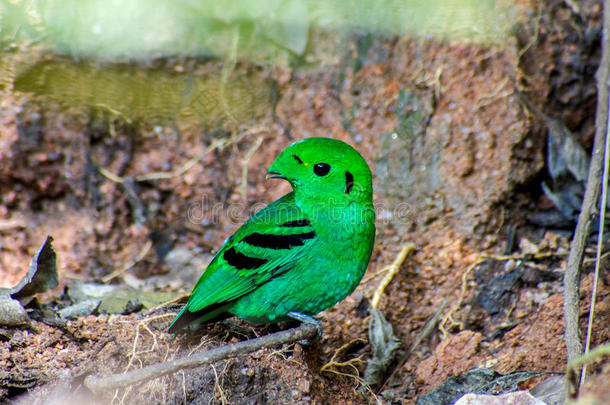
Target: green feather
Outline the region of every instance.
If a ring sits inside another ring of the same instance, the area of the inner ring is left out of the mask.
[[[170,331],[175,332],[186,326],[207,322],[234,315],[252,322],[276,322],[286,319],[288,312],[297,312],[308,315],[314,315],[343,299],[355,289],[364,274],[372,251],[375,232],[370,169],[359,153],[346,143],[328,138],[307,138],[286,148],[270,167],[268,177],[286,179],[293,187],[293,191],[258,212],[225,242],[199,280],[183,310],[170,326]]]

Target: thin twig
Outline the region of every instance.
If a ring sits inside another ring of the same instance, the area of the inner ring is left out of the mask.
[[[214,389],[214,393],[218,392],[222,404],[224,405],[227,401],[224,392],[220,383],[219,377],[215,367],[212,363],[211,365],[210,365],[213,371],[215,378]]]
[[[366,284],[380,275],[389,271],[393,269],[391,266],[387,266],[362,280],[360,283],[360,285]]]
[[[516,59],[516,63],[515,70],[516,70],[519,63],[520,63],[521,59],[526,52],[538,41],[539,37],[540,29],[540,25],[542,17],[542,12],[543,6],[541,3],[537,9],[537,13],[535,21],[534,34],[531,39],[519,52]]]
[[[479,259],[470,265],[462,275],[462,281],[460,289],[460,294],[457,301],[455,306],[444,316],[440,323],[439,328],[443,334],[443,338],[448,335],[447,329],[445,325],[447,321],[451,321],[451,325],[449,327],[456,325],[462,327],[462,325],[454,320],[452,316],[454,312],[458,310],[462,304],[463,300],[465,296],[467,283],[467,278],[471,271],[477,266],[483,263],[485,259],[481,257]]]
[[[496,86],[496,88],[489,93],[483,94],[478,97],[474,105],[474,109],[476,110],[488,105],[493,102],[505,97],[512,95],[514,90],[512,89],[502,92],[504,88],[509,82],[510,78],[506,77],[505,79]],[[488,100],[490,101],[483,101]]]
[[[385,276],[380,282],[374,293],[371,305],[374,308],[378,308],[377,307],[385,289],[390,282],[399,270],[406,257],[411,251],[415,250],[415,245],[412,243],[406,243],[401,249],[398,255],[392,264],[386,268],[382,270],[388,272]]]
[[[380,393],[383,389],[391,380],[399,370],[403,367],[417,347],[421,344],[421,342],[432,334],[438,324],[442,314],[448,303],[448,299],[446,298],[434,314],[425,324],[423,328],[418,335],[409,348],[398,361],[397,365],[387,378],[383,382],[376,391]]]
[[[221,150],[227,146],[238,142],[246,136],[256,134],[261,132],[265,132],[265,129],[260,129],[255,131],[246,131],[237,136],[233,136],[228,138],[219,139],[215,139],[201,154],[190,159],[180,167],[172,171],[162,172],[155,172],[139,175],[134,177],[135,181],[140,182],[154,180],[168,179],[181,176],[202,160],[209,153],[217,149]],[[118,183],[122,183],[126,180],[102,167],[99,167],[98,170],[103,176],[112,181]]]
[[[498,261],[517,260],[536,260],[543,259],[551,257],[559,257],[564,256],[568,254],[567,252],[548,252],[546,253],[534,253],[536,254],[528,253],[521,253],[509,255],[505,255],[481,254],[481,259],[493,259]]]
[[[315,324],[303,323],[299,327],[274,333],[266,336],[219,347],[189,356],[166,362],[158,363],[138,369],[129,371],[123,374],[117,374],[106,377],[100,377],[93,375],[87,376],[84,381],[85,386],[95,392],[103,390],[124,387],[187,369],[198,367],[216,361],[254,352],[263,348],[276,347],[286,343],[291,343],[306,339],[312,339],[319,333]]]
[[[190,295],[190,293],[184,293],[168,301],[162,303],[156,306],[149,309],[144,315],[147,315],[155,312],[162,308],[163,308],[169,305],[178,303],[186,300]]]
[[[185,405],[187,404],[186,393],[186,377],[184,371],[180,371],[181,377],[182,392],[183,396],[183,404]]]
[[[147,240],[147,241],[138,254],[131,260],[120,268],[105,276],[100,280],[104,283],[106,283],[122,274],[133,267],[136,264],[144,258],[152,246],[152,240]]]
[[[590,346],[595,308],[597,289],[599,277],[601,257],[603,248],[603,241],[606,207],[608,183],[608,173],[610,164],[609,160],[610,152],[610,126],[608,126],[606,133],[604,158],[604,163],[600,213],[599,218],[597,251],[596,255],[595,270],[591,295],[591,299],[588,323],[584,354],[586,355],[589,352]],[[582,378],[580,382],[581,389],[586,379],[586,364],[584,364],[582,372]],[[610,109],[608,112],[608,117],[610,117]]]
[[[578,370],[583,365],[596,361],[605,356],[610,356],[610,344],[605,344],[597,347],[589,352],[570,361],[567,367],[566,378],[567,396],[571,399],[576,399],[579,391],[578,379],[580,374]]]
[[[596,254],[596,258],[585,258],[583,262],[584,264],[588,264],[593,262],[597,262],[597,256]],[[605,259],[610,256],[610,251],[607,251],[600,256],[600,261]]]
[[[251,159],[262,143],[264,139],[264,135],[260,135],[247,153],[242,163],[242,173],[241,177],[240,194],[243,202],[247,201],[247,184],[248,166]]]
[[[182,175],[189,170],[198,163],[209,153],[217,149],[221,149],[223,147],[227,144],[221,139],[216,139],[198,156],[194,157],[190,159],[184,164],[179,168],[175,170],[167,172],[157,172],[149,173],[134,177],[136,181],[144,181],[164,179],[169,179],[174,177],[178,177]]]
[[[462,327],[461,323],[457,322],[453,319],[453,315],[461,306],[465,297],[467,285],[467,278],[471,271],[479,265],[483,263],[488,259],[503,261],[513,260],[517,261],[522,260],[538,260],[553,257],[563,256],[568,253],[558,252],[548,252],[550,253],[524,254],[501,255],[485,254],[481,254],[477,260],[470,265],[462,275],[461,280],[460,294],[456,303],[453,307],[443,318],[440,323],[439,328],[443,335],[443,338],[448,335],[447,329],[455,325]],[[445,325],[449,320],[451,323],[447,328]]]
[[[103,167],[99,167],[97,168],[100,173],[101,174],[109,180],[113,182],[118,183],[120,184],[124,182],[124,178],[116,175]]]
[[[24,228],[28,225],[27,224],[24,220],[20,219],[10,219],[6,220],[0,220],[0,232],[5,231],[11,230],[15,228]]]
[[[607,131],[609,102],[608,97],[608,79],[610,75],[610,38],[608,37],[610,28],[610,0],[605,0],[604,5],[604,12],[602,44],[602,58],[596,76],[597,81],[598,99],[596,115],[594,145],[585,194],[576,229],[570,248],[564,279],[564,302],[565,336],[568,359],[568,363],[581,355],[583,351],[579,323],[579,289],[581,269],[586,242],[591,224],[595,215],[600,195],[604,149],[604,139]]]

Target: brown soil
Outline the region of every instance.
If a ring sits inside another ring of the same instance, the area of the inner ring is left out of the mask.
[[[266,169],[278,153],[293,141],[310,136],[330,136],[351,143],[363,154],[374,172],[381,167],[400,170],[409,158],[409,177],[387,182],[379,175],[375,180],[375,203],[395,214],[391,219],[379,213],[376,245],[365,279],[391,263],[403,244],[411,241],[417,246],[385,291],[379,306],[406,348],[414,341],[428,319],[448,300],[436,332],[426,338],[388,384],[383,398],[408,404],[449,378],[481,364],[504,373],[515,370],[565,372],[561,273],[566,269],[567,233],[536,228],[525,220],[530,212],[552,206],[539,189],[545,175],[545,133],[542,123],[525,109],[512,89],[517,85],[548,114],[561,119],[588,148],[591,144],[595,98],[593,77],[585,77],[599,63],[599,50],[585,48],[570,31],[579,28],[589,34],[600,25],[601,7],[595,2],[582,2],[583,20],[576,20],[563,1],[546,4],[537,27],[534,11],[524,13],[522,25],[508,45],[479,45],[408,38],[376,39],[366,55],[358,55],[354,38],[344,57],[318,70],[260,69],[252,73],[244,62],[235,71],[277,80],[279,96],[274,119],[269,111],[239,128],[229,121],[213,128],[207,124],[180,122],[158,127],[146,123],[100,120],[30,94],[2,92],[0,116],[0,286],[13,286],[25,273],[30,259],[47,236],[52,234],[59,261],[60,286],[39,296],[31,307],[62,302],[63,288],[77,280],[96,281],[134,258],[154,232],[154,249],[114,283],[142,284],[149,277],[178,271],[159,259],[165,246],[190,251],[195,258],[214,253],[253,211],[287,193],[289,185],[265,180]],[[253,327],[241,321],[217,325],[173,340],[166,330],[178,307],[168,307],[149,315],[93,315],[70,322],[62,329],[34,320],[28,327],[0,329],[0,402],[28,393],[46,399],[113,403],[310,403],[356,404],[367,402],[357,390],[370,352],[367,316],[362,304],[377,289],[379,275],[362,284],[350,297],[320,315],[325,335],[314,347],[288,345],[154,380],[139,386],[92,396],[81,386],[85,374],[112,374],[276,330],[275,326]],[[184,174],[168,179],[138,182],[139,207],[130,202],[125,187],[100,175],[96,165],[124,177],[176,169],[229,133],[246,135],[228,146],[208,154]],[[402,139],[402,153],[388,163],[382,134],[401,133],[400,91],[415,94],[430,114],[424,130]],[[524,265],[524,276],[506,292],[500,312],[490,316],[477,300],[492,275],[505,274]],[[610,286],[607,258],[600,282],[592,345],[609,342]],[[512,258],[498,258],[487,277],[481,266],[471,267],[483,254],[503,255],[510,227],[517,227],[517,245]],[[592,280],[590,263],[582,282],[582,327],[586,326]],[[599,388],[610,374],[603,364],[591,370],[599,384],[584,387],[600,399],[609,392]],[[360,359],[319,372],[340,347],[353,341],[336,361]],[[247,163],[247,184],[241,185],[245,157],[261,135],[262,143]],[[355,57],[364,63],[356,73],[350,66]],[[402,202],[402,217],[391,210]],[[579,71],[578,86],[568,80]],[[537,29],[538,36],[521,55]],[[193,284],[175,287],[187,292]]]

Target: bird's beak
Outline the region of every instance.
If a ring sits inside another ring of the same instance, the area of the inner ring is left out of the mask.
[[[271,170],[271,172],[270,170],[266,176],[266,179],[276,178],[285,179],[287,178],[281,174],[281,173],[277,171]]]

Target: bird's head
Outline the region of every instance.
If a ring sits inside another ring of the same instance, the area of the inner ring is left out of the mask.
[[[364,158],[351,146],[344,142],[335,139],[318,137],[311,137],[294,143],[286,148],[276,159],[269,169],[267,178],[281,178],[289,181],[295,191],[296,196],[323,202],[328,200],[367,203],[372,203],[372,179],[371,172]]]

